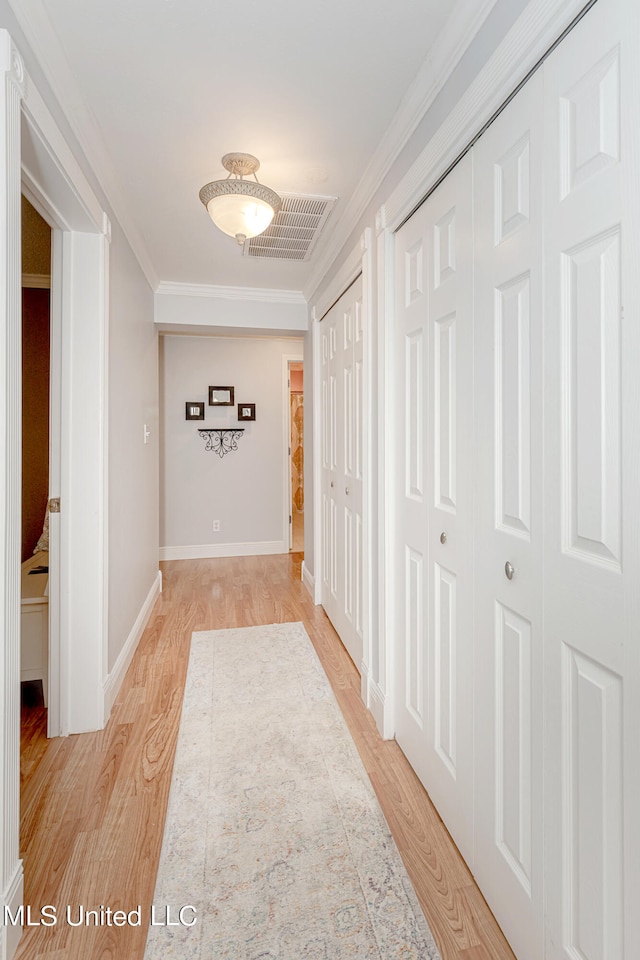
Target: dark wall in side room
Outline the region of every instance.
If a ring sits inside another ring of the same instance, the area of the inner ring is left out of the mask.
[[[22,347],[23,351],[22,396],[22,562],[31,555],[42,531],[48,497],[49,473],[49,372],[50,356],[49,325],[50,293],[48,289],[24,288],[22,292]]]

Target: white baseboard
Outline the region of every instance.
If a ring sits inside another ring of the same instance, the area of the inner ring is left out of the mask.
[[[363,660],[360,665],[361,688],[360,691],[361,698],[364,704],[369,708],[369,689],[370,685],[369,670],[367,665]]]
[[[160,560],[202,559],[265,555],[289,553],[288,544],[283,540],[272,541],[237,543],[207,544],[179,546],[169,546],[160,548],[159,556]]]
[[[5,907],[10,911],[12,916],[18,916],[18,911],[23,902],[24,884],[23,865],[22,860],[18,860],[12,877],[7,887],[0,896],[0,910],[4,921]],[[22,934],[22,923],[13,925],[0,922],[0,960],[13,960]]]
[[[128,637],[115,663],[104,684],[104,710],[105,724],[109,717],[111,710],[141,637],[150,617],[155,601],[162,591],[162,576],[159,570],[156,576]]]
[[[302,580],[306,588],[315,604],[319,604],[319,600],[316,596],[315,585],[315,576],[309,571],[303,559],[302,566],[302,570],[301,574]]]
[[[375,720],[377,728],[383,739],[393,739],[395,733],[390,700],[384,693],[376,682],[370,676],[367,680],[366,701],[367,705]]]

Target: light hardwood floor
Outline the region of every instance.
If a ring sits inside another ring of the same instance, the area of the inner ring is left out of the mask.
[[[315,645],[378,796],[444,960],[515,960],[509,947],[424,790],[395,742],[383,742],[359,697],[359,676],[322,609],[313,605],[300,579],[301,553],[282,556],[169,562],[162,564],[164,586],[104,731],[46,741],[44,709],[24,709],[22,739],[21,853],[25,869],[25,903],[31,905],[33,921],[42,905],[53,904],[60,915],[68,903],[76,915],[78,906],[130,910],[141,904],[143,920],[149,918],[178,729],[191,632],[200,630],[302,620]],[[147,927],[70,927],[61,921],[54,927],[34,926],[24,931],[17,960],[142,960]]]

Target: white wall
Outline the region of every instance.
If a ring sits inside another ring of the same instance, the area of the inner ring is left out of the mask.
[[[301,293],[292,291],[240,288],[235,287],[191,286],[184,284],[161,283],[155,294],[155,321],[160,332],[173,333],[206,333],[212,327],[227,328],[230,335],[250,328],[265,333],[281,331],[291,335],[301,335],[307,328],[307,305]]]
[[[111,671],[129,636],[158,572],[159,516],[159,477],[158,338],[153,323],[153,294],[136,261],[126,239],[116,224],[110,250],[109,415],[109,632],[108,667]],[[149,443],[143,444],[144,424],[149,428]]]
[[[285,425],[288,421],[288,395],[284,388],[284,357],[302,358],[302,339],[194,337],[169,335],[161,337],[161,462],[160,557],[164,559],[288,552],[288,533],[284,524],[289,483],[285,464]],[[197,433],[198,427],[242,427],[246,430],[236,449],[221,458],[205,448],[205,442]],[[235,389],[235,407],[208,407],[209,385],[232,385]],[[205,401],[205,422],[185,420],[186,401]],[[237,402],[256,403],[256,422],[237,423]],[[220,520],[220,532],[215,534],[211,528],[215,519]]]

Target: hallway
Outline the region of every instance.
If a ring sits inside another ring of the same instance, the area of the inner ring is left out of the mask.
[[[322,609],[313,605],[300,579],[301,554],[275,556],[166,562],[162,566],[164,588],[121,689],[109,723],[103,731],[47,741],[44,735],[44,710],[32,708],[23,716],[21,826],[21,849],[25,870],[25,904],[30,904],[34,924],[44,904],[56,905],[59,919],[68,904],[76,917],[78,907],[132,910],[141,904],[142,926],[69,927],[60,918],[56,927],[34,926],[25,930],[17,960],[99,960],[142,960],[172,770],[191,635],[193,631],[276,622],[302,621],[314,643],[378,796],[444,960],[513,960],[513,956],[471,877],[423,789],[395,742],[382,742],[359,696],[359,677]]]

